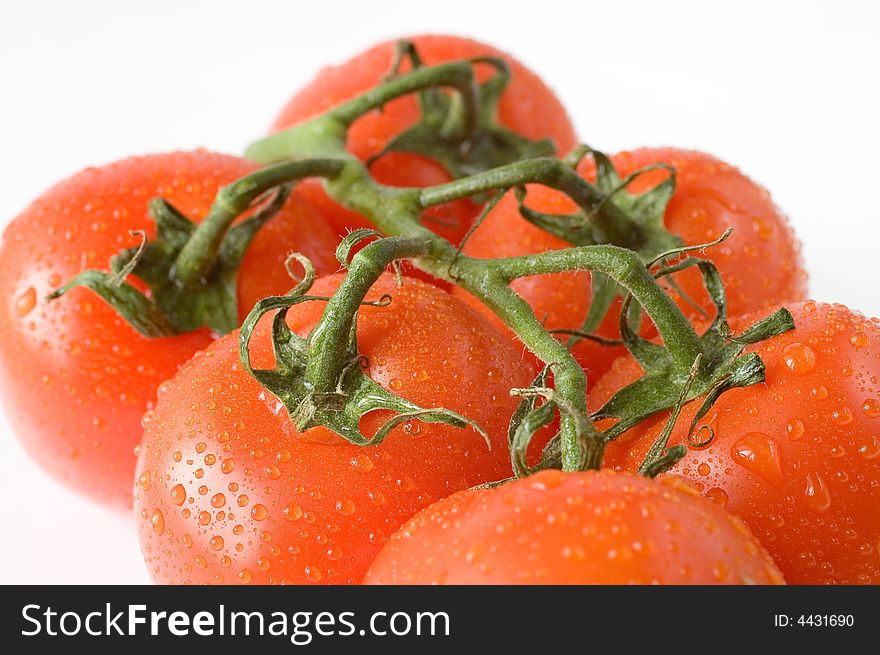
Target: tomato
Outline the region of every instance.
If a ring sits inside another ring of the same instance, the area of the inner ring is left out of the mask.
[[[783,213],[773,204],[767,192],[731,166],[703,153],[667,148],[644,148],[611,157],[622,178],[643,167],[662,162],[677,169],[677,187],[663,215],[666,228],[691,246],[716,240],[729,226],[735,229],[726,242],[697,254],[715,262],[724,281],[731,316],[761,309],[769,305],[805,299],[807,277],[801,264],[800,247]],[[465,244],[464,253],[481,258],[522,255],[568,247],[567,243],[523,220],[512,192],[499,203]],[[589,309],[590,289],[588,272],[536,276],[515,281],[512,286],[532,305],[538,318],[549,328],[579,328]],[[572,350],[582,365],[596,380],[625,350],[582,339]],[[529,186],[526,205],[541,213],[564,214],[575,212],[575,204],[562,194],[542,186]],[[675,281],[709,316],[715,313],[698,271],[692,269],[676,274]],[[668,173],[658,170],[639,177],[628,188],[634,193],[640,193],[660,183]],[[604,337],[619,337],[619,302],[614,305],[597,332]],[[700,316],[693,306],[674,290],[669,290],[687,316]],[[592,158],[583,161],[578,171],[589,180],[596,178]],[[485,312],[480,302],[458,288],[456,293]]]
[[[408,431],[399,426],[377,446],[356,446],[320,426],[299,434],[283,406],[240,367],[237,334],[229,335],[195,356],[160,392],[157,407],[145,417],[145,436],[138,464],[135,505],[143,553],[154,581],[168,583],[358,583],[386,538],[417,511],[455,491],[512,474],[506,444],[507,423],[518,402],[508,394],[509,386],[527,386],[536,370],[522,362],[515,348],[477,313],[437,287],[410,278],[398,289],[392,275],[384,274],[370,291],[369,300],[388,294],[394,298],[388,307],[363,306],[358,315],[357,346],[368,362],[367,374],[382,386],[424,407],[444,406],[477,422],[491,435],[492,449],[473,429],[415,422]],[[287,315],[290,328],[304,337],[322,316],[322,302],[296,305]],[[256,367],[271,366],[271,341],[263,323],[251,339],[251,357]],[[371,436],[388,417],[386,412],[370,412],[361,419],[362,433]],[[309,294],[332,295],[343,276],[320,277]]]
[[[197,151],[137,157],[81,172],[54,186],[33,203],[7,227],[0,250],[0,382],[11,424],[28,451],[52,475],[70,487],[100,501],[120,507],[131,507],[131,483],[135,462],[134,448],[141,438],[140,415],[154,403],[156,385],[171,376],[180,364],[213,339],[207,330],[154,340],[142,337],[92,291],[78,287],[56,301],[45,302],[46,295],[85,268],[107,269],[110,256],[137,243],[130,230],[156,231],[146,209],[150,199],[160,194],[193,220],[202,220],[220,187],[256,169],[251,163],[233,156]],[[288,249],[299,249],[312,258],[320,271],[334,270],[333,249],[336,239],[319,214],[296,193],[283,209],[255,238],[239,272],[238,302],[244,316],[259,298],[287,290],[292,284],[283,265]]]
[[[510,56],[488,45],[469,39],[445,35],[423,35],[409,38],[415,45],[424,64],[428,65],[480,56],[502,57],[511,67],[511,79],[499,102],[499,120],[502,125],[530,139],[552,138],[559,152],[569,151],[576,143],[574,129],[564,109],[553,93],[538,76]],[[397,41],[379,43],[342,64],[322,69],[315,79],[295,94],[281,111],[272,128],[276,131],[299,123],[376,86],[390,70]],[[386,104],[381,112],[373,112],[356,121],[349,132],[348,149],[363,160],[378,154],[392,138],[416,122],[420,114],[415,96],[406,96]],[[395,186],[429,186],[449,181],[449,176],[439,164],[426,158],[404,153],[389,153],[376,161],[370,169],[379,182]],[[474,203],[464,200],[429,211],[425,219],[427,225],[455,243],[461,238],[478,210]],[[310,201],[320,208],[340,235],[353,228],[372,226],[365,218],[345,209],[326,196],[318,182],[305,182],[304,191]],[[487,79],[492,71],[488,66],[480,65],[477,72],[481,80]]]
[[[790,306],[797,328],[751,347],[766,364],[766,383],[726,391],[698,425],[685,457],[671,471],[687,479],[708,497],[743,518],[773,556],[789,583],[880,583],[880,380],[880,329],[877,319],[869,319],[840,305],[809,302]],[[634,470],[662,428],[665,416],[657,416],[609,444],[605,463],[616,468]],[[639,375],[638,366],[629,358],[619,360],[591,392],[590,403],[597,408],[615,391]],[[699,403],[686,404],[669,443],[688,443],[687,431]],[[735,330],[751,324],[756,316],[731,322]]]
[[[673,478],[660,481],[607,471],[566,474],[554,469],[492,489],[460,492],[422,511],[391,537],[370,568],[365,580],[369,584],[779,584],[784,580],[772,560],[740,519],[702,499],[693,489]]]

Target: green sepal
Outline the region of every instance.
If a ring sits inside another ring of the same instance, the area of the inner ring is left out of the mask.
[[[664,164],[651,165],[634,172],[622,179],[608,156],[583,144],[574,150],[565,161],[575,167],[583,156],[592,156],[596,166],[596,187],[604,196],[602,203],[611,203],[631,220],[637,229],[631,244],[615,244],[633,249],[646,264],[667,253],[677,252],[683,245],[682,239],[665,229],[664,220],[665,209],[675,190],[676,182],[675,170]],[[526,205],[526,190],[518,187],[516,194],[521,215],[528,221],[575,246],[597,245],[609,242],[585,211],[569,214],[554,215],[537,212]],[[615,299],[626,294],[624,289],[602,273],[592,272],[590,308],[583,322],[576,332],[593,333],[605,318]],[[656,169],[668,170],[669,175],[657,185],[639,194],[630,194],[626,188],[639,176]],[[631,304],[629,320],[631,325],[638,326],[641,316],[641,307]],[[569,348],[581,338],[575,335],[569,342]],[[677,287],[672,279],[670,285]]]
[[[167,337],[176,333],[159,306],[131,284],[121,280],[117,275],[102,271],[88,269],[78,274],[67,283],[50,294],[47,299],[54,300],[76,286],[85,286],[96,293],[141,334],[149,338]]]
[[[789,311],[783,308],[753,325],[738,337],[733,337],[727,320],[725,295],[719,274],[714,264],[707,260],[688,258],[682,262],[662,269],[655,274],[660,277],[694,266],[700,270],[710,297],[716,308],[716,317],[701,338],[702,354],[697,371],[689,375],[677,368],[665,348],[643,339],[632,330],[624,314],[629,304],[628,299],[624,304],[621,320],[621,332],[624,344],[637,360],[645,372],[642,377],[618,391],[605,405],[593,414],[593,419],[616,418],[617,422],[604,433],[607,440],[611,440],[655,413],[674,408],[678,405],[706,396],[689,430],[706,414],[720,395],[730,389],[755,384],[764,380],[764,365],[757,353],[744,353],[746,346],[793,329],[795,324]]]
[[[307,382],[306,373],[310,357],[308,340],[293,333],[287,325],[286,316],[290,308],[302,302],[317,300],[324,301],[328,298],[306,295],[309,285],[301,283],[290,295],[265,298],[257,303],[242,325],[239,340],[240,356],[243,367],[265,388],[281,400],[297,430],[304,431],[317,426],[324,426],[353,444],[364,446],[380,444],[397,426],[413,421],[448,424],[458,428],[470,427],[477,431],[491,448],[489,435],[472,420],[445,408],[423,408],[389,391],[368,377],[362,367],[366,360],[357,352],[355,327],[356,317],[352,324],[347,355],[348,362],[339,375],[335,389],[329,392],[318,392]],[[262,317],[272,311],[276,312],[272,324],[272,339],[275,361],[275,369],[255,369],[251,366],[249,344],[256,326]],[[367,436],[362,433],[359,425],[361,417],[368,413],[380,410],[390,411],[395,415],[381,425],[375,434]]]
[[[415,124],[392,139],[373,160],[388,152],[406,152],[424,156],[439,162],[452,177],[456,179],[527,158],[554,154],[555,148],[550,140],[530,140],[500,126],[497,120],[498,102],[509,81],[510,74],[508,66],[501,58],[483,57],[469,60],[471,64],[484,63],[496,68],[495,74],[479,86],[479,108],[477,117],[467,116],[460,95],[432,87],[417,94],[421,115]],[[404,41],[399,44],[391,75],[396,75],[403,57],[409,57],[414,70],[423,65],[414,45]]]
[[[237,277],[241,262],[257,231],[280,210],[289,195],[290,185],[281,185],[273,194],[270,200],[250,217],[231,227],[226,231],[209,275],[194,285],[183,285],[174,274],[179,255],[196,231],[196,225],[163,198],[155,198],[148,204],[149,215],[156,224],[156,237],[136,247],[124,250],[110,259],[110,273],[92,269],[82,272],[49,296],[55,299],[74,286],[87,286],[114,308],[135,330],[147,337],[165,336],[183,333],[206,327],[219,334],[226,334],[238,327]],[[124,281],[130,273],[149,285],[149,297]]]

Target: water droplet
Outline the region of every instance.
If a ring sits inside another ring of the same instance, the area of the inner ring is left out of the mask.
[[[399,391],[404,386],[401,380],[397,378],[393,378],[388,382],[391,389],[395,391]]]
[[[869,338],[865,333],[861,331],[856,331],[850,339],[850,342],[856,350],[863,348],[869,344]]]
[[[221,464],[221,471],[227,474],[232,472],[235,466],[235,462],[232,458],[228,458],[223,460]]]
[[[218,493],[211,497],[211,505],[215,508],[219,508],[223,507],[226,503],[226,499],[224,493]]]
[[[271,563],[269,559],[263,556],[258,558],[257,563],[258,567],[263,571],[267,571],[271,567]]]
[[[277,466],[271,464],[264,469],[268,477],[273,480],[280,478],[281,473]]]
[[[268,513],[267,508],[263,504],[257,503],[252,507],[251,512],[251,516],[254,520],[258,521],[262,521],[267,517]]]
[[[858,448],[859,455],[864,459],[869,461],[875,459],[880,455],[880,443],[876,437],[872,437],[869,441]]]
[[[33,287],[30,287],[18,297],[15,302],[15,311],[18,317],[23,317],[30,313],[36,305],[37,299],[36,292]]]
[[[307,565],[304,569],[305,574],[309,581],[314,582],[319,582],[323,577],[321,572],[316,566]]]
[[[160,509],[156,509],[150,517],[149,522],[151,528],[154,533],[160,535],[165,531],[164,515]]]
[[[796,342],[788,345],[783,349],[783,361],[791,374],[797,376],[807,375],[815,369],[816,359],[814,351],[808,346],[802,343]]]
[[[297,521],[302,517],[303,513],[302,509],[298,503],[291,502],[281,511],[285,519],[289,521]]]
[[[238,496],[237,501],[238,506],[243,507],[247,506],[249,502],[249,497],[245,494],[240,494],[242,495]]]
[[[818,473],[811,473],[807,475],[805,493],[809,505],[817,511],[825,511],[831,506],[831,497],[823,479]]]
[[[862,406],[862,410],[865,415],[870,418],[875,418],[880,416],[880,402],[877,400],[872,398],[864,401]]]
[[[209,544],[212,549],[216,551],[221,550],[224,545],[224,541],[223,537],[219,535],[215,535],[210,539]]]
[[[851,411],[848,407],[843,407],[833,411],[831,415],[832,420],[838,425],[844,426],[852,422],[853,418]]]
[[[725,507],[729,499],[728,493],[719,487],[711,487],[706,493],[706,497],[715,504]]]
[[[186,498],[186,491],[182,484],[176,484],[171,490],[171,498],[173,503],[177,506],[181,506],[185,502]]]
[[[335,506],[337,512],[345,516],[348,516],[354,513],[356,508],[354,502],[349,499],[343,499],[337,501]]]
[[[149,489],[151,485],[151,475],[149,471],[145,471],[139,476],[138,481],[139,486],[145,491]]]
[[[238,574],[238,579],[241,584],[249,584],[252,580],[252,572],[246,568],[241,570]]]
[[[786,425],[786,435],[792,440],[798,440],[803,436],[805,429],[804,423],[800,419],[794,418],[788,421]]]
[[[731,447],[731,456],[736,463],[775,486],[782,486],[784,481],[781,470],[780,457],[776,443],[765,434],[758,432],[751,432],[742,437]]]
[[[811,397],[816,400],[822,400],[828,397],[828,392],[827,388],[823,385],[819,385],[810,390]]]

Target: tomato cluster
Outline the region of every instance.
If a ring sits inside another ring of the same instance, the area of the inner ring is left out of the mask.
[[[732,334],[784,305],[793,313],[795,329],[742,347],[763,361],[764,382],[729,389],[702,415],[700,398],[684,404],[668,444],[685,452],[655,479],[637,474],[671,413],[658,411],[608,442],[602,471],[543,470],[497,486],[485,485],[514,477],[507,426],[522,406],[510,390],[530,387],[543,368],[496,311],[448,279],[384,273],[372,284],[355,317],[356,369],[371,382],[411,403],[464,416],[485,431],[418,418],[400,422],[376,445],[361,445],[329,428],[304,421],[316,413],[269,391],[252,372],[279,363],[280,324],[310,349],[323,326],[324,307],[347,280],[333,254],[341,238],[371,221],[341,204],[314,178],[295,185],[256,234],[232,275],[206,265],[206,276],[226,275],[239,324],[262,299],[284,296],[293,285],[290,252],[306,256],[318,275],[305,302],[295,304],[273,321],[260,320],[245,344],[251,363],[244,366],[240,333],[217,334],[206,328],[147,336],[114,306],[136,295],[144,307],[164,306],[148,280],[162,249],[138,250],[97,288],[75,288],[51,302],[46,296],[85,269],[106,268],[121,250],[163,238],[161,229],[209,220],[220,189],[261,169],[244,158],[201,151],[148,155],[86,170],[49,189],[9,225],[0,247],[0,388],[14,429],[33,458],[72,489],[111,506],[134,511],[144,557],[153,581],[164,583],[579,584],[752,584],[879,583],[880,571],[880,324],[842,306],[806,301],[806,278],[794,232],[767,192],[735,168],[704,153],[668,148],[643,148],[609,157],[567,160],[581,181],[599,186],[608,162],[626,184],[612,193],[636,197],[676,178],[656,228],[681,247],[710,243],[732,227],[730,238],[700,254],[723,279]],[[583,209],[561,190],[529,183],[490,200],[484,194],[439,204],[424,211],[423,224],[477,261],[531,255],[581,245],[527,217],[576,215]],[[644,372],[621,342],[622,297],[615,297],[590,336],[580,333],[590,310],[595,277],[580,271],[524,276],[511,283],[545,328],[567,343],[589,379],[587,403],[595,411]],[[512,57],[471,39],[424,35],[411,40],[423,66],[471,58],[479,84],[492,79],[492,61],[503,61],[511,77],[495,109],[499,126],[528,140],[550,139],[561,156],[578,142],[564,108],[540,78]],[[449,182],[453,173],[422,152],[387,150],[397,136],[418,123],[423,106],[410,93],[352,121],[345,146],[379,183],[394,187],[427,187]],[[388,41],[320,74],[285,105],[272,132],[298,125],[384,82],[396,48]],[[699,334],[720,310],[696,266],[662,276],[660,282]],[[359,415],[359,431],[376,435],[393,413],[380,409]],[[556,425],[552,422],[530,443],[530,464],[535,466]],[[235,220],[242,226],[273,201],[262,196]],[[661,341],[645,318],[637,330],[648,343]],[[614,428],[614,418],[604,418],[598,428]]]

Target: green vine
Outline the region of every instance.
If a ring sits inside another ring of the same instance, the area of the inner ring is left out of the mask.
[[[349,270],[330,299],[307,295],[314,275],[309,273],[291,294],[263,299],[245,320],[239,337],[243,367],[282,401],[299,430],[323,425],[355,444],[378,444],[394,427],[411,420],[478,427],[447,408],[421,408],[377,385],[362,370],[355,329],[358,309],[382,272],[405,258],[428,274],[461,286],[491,309],[546,366],[530,387],[511,391],[523,399],[510,424],[509,439],[513,468],[518,476],[553,466],[569,471],[599,468],[606,443],[653,413],[673,409],[666,438],[684,402],[706,395],[697,420],[723,391],[763,380],[763,364],[757,355],[744,353],[746,345],[792,328],[791,316],[784,309],[733,339],[727,323],[723,288],[716,269],[708,261],[684,257],[689,250],[663,228],[662,215],[675,184],[674,170],[661,185],[635,196],[625,190],[643,170],[621,180],[605,156],[583,145],[562,159],[546,156],[550,145],[525,141],[500,127],[496,119],[497,101],[510,75],[503,62],[488,58],[423,67],[411,45],[403,44],[398,58],[410,57],[413,70],[400,74],[397,66],[382,84],[312,119],[253,144],[246,155],[267,167],[223,190],[207,220],[196,229],[168,205],[155,205],[159,236],[141,253],[119,259],[151,284],[154,300],[132,299],[127,284],[91,272],[70,283],[89,284],[133,322],[140,321],[159,334],[163,318],[178,332],[205,319],[189,319],[177,303],[163,300],[161,276],[173,275],[177,286],[208,297],[211,284],[219,284],[227,295],[250,230],[243,225],[268,220],[261,212],[230,229],[232,220],[271,190],[280,198],[291,183],[308,176],[322,178],[326,192],[341,204],[366,216],[382,235],[348,260],[353,244],[376,233],[358,231],[343,242],[337,255]],[[592,307],[582,328],[568,331],[571,338],[589,338],[617,294],[624,297],[620,338],[646,372],[592,416],[587,411],[587,378],[565,344],[543,327],[527,302],[509,286],[521,276],[587,270],[593,277]],[[485,260],[471,257],[421,224],[420,215],[428,208],[462,198],[497,199],[508,189],[517,189],[524,218],[574,244],[570,248],[524,256]],[[423,119],[387,147],[435,157],[457,180],[422,189],[385,187],[374,180],[368,166],[345,149],[347,130],[357,118],[407,94],[418,94]],[[692,265],[700,270],[718,313],[709,329],[699,336],[657,280]],[[524,186],[537,183],[561,191],[574,201],[579,212],[566,216],[541,215],[526,207]],[[260,318],[273,312],[272,329],[275,369],[252,369],[248,348]],[[290,307],[311,300],[327,301],[321,318],[306,339],[292,333],[285,320]],[[560,430],[547,446],[537,467],[529,467],[524,454],[536,432],[550,424],[558,413]],[[654,476],[682,455],[661,441],[654,446],[641,471]],[[656,325],[662,344],[643,340],[631,326],[631,316],[643,310]],[[357,422],[364,413],[387,409],[394,415],[373,435],[362,435]],[[580,158],[593,156],[599,173],[593,185],[574,170]],[[475,63],[494,65],[497,74],[481,85],[476,82]],[[231,315],[208,320],[212,326],[230,328]],[[615,418],[614,426],[601,433],[594,421]]]

